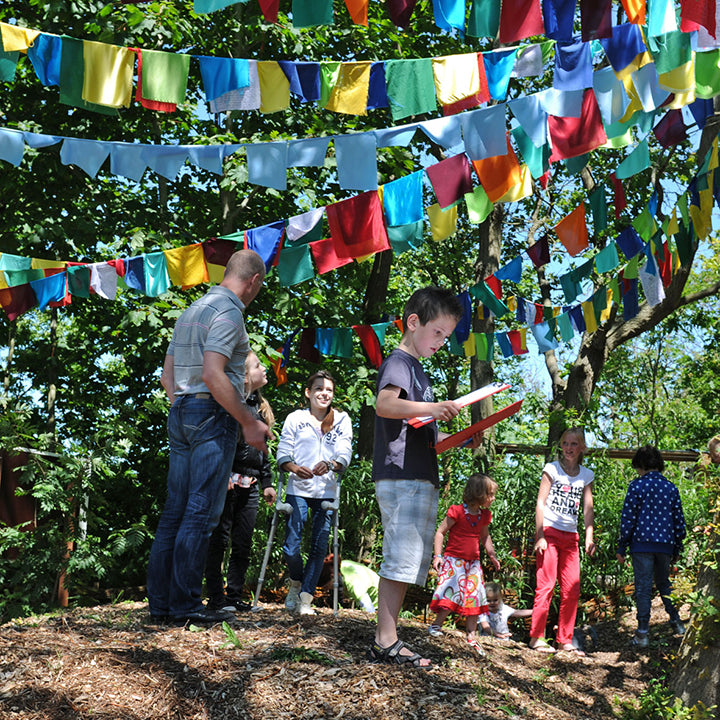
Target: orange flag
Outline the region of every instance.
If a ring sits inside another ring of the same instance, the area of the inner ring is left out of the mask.
[[[509,136],[506,135],[507,149],[507,154],[472,161],[473,166],[484,189],[490,201],[495,202],[505,195],[507,191],[521,182],[521,170],[519,162],[510,143]]]
[[[368,26],[368,21],[367,17],[369,0],[344,0],[349,13],[354,23],[359,25]]]
[[[620,0],[625,11],[630,23],[641,25],[645,25],[646,11],[646,0]]]
[[[560,240],[571,256],[575,256],[588,247],[588,233],[586,225],[585,210],[585,206],[582,202],[577,208],[559,222],[554,228]]]

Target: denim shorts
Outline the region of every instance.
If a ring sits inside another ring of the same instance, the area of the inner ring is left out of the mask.
[[[417,584],[421,586],[425,584],[433,553],[433,543],[437,520],[439,490],[427,480],[377,480],[376,485],[376,496],[380,509],[384,533],[383,542],[383,561],[379,571],[381,577],[394,581]]]

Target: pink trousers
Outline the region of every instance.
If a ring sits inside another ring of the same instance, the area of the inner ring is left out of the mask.
[[[556,639],[559,644],[568,644],[572,642],[580,590],[580,568],[578,542],[578,534],[545,527],[544,532],[547,543],[547,550],[537,555],[537,582],[532,615],[530,635],[533,638],[544,638],[549,608],[555,584],[559,579],[560,591],[560,607]]]

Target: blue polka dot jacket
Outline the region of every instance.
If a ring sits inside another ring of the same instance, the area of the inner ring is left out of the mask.
[[[679,492],[676,486],[657,471],[651,471],[631,481],[626,495],[621,516],[618,553],[625,557],[628,547],[630,552],[665,553],[671,555],[679,555],[686,532],[685,522]]]

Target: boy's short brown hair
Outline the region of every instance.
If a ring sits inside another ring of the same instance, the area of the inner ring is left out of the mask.
[[[442,315],[453,317],[459,321],[464,313],[459,300],[450,290],[433,286],[429,286],[416,290],[406,303],[403,314],[403,328],[407,328],[407,320],[410,315],[417,314],[420,323],[424,325]]]

